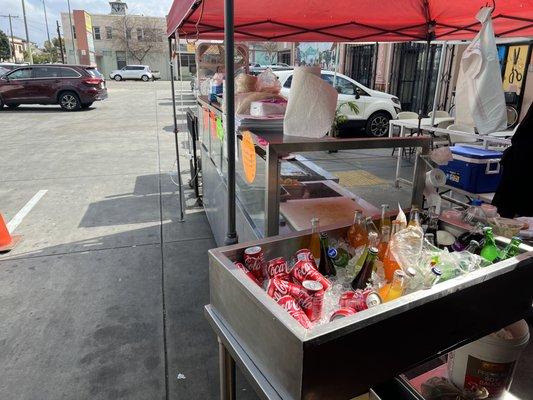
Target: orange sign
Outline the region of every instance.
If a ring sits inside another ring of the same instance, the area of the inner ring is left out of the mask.
[[[244,131],[242,137],[241,145],[242,161],[245,177],[246,181],[250,184],[254,182],[256,174],[256,161],[255,148],[253,140],[250,131]]]

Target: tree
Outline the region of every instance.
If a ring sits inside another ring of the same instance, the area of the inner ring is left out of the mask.
[[[10,48],[10,44],[7,36],[1,29],[0,32],[0,60],[5,60],[9,59],[11,55]]]
[[[38,52],[34,51],[33,60],[35,64],[50,63],[56,63],[61,61],[61,50],[59,46],[59,42],[58,38],[53,38],[50,42],[45,40],[44,47]],[[26,60],[27,54],[26,50],[24,53]],[[62,42],[63,46],[63,52],[65,52],[64,44]]]
[[[278,48],[278,44],[274,42],[267,42],[260,44],[257,46],[261,47],[266,54],[267,59],[269,60],[269,64],[273,64],[278,61],[277,60]]]
[[[116,19],[112,27],[112,37],[117,46],[126,52],[127,58],[131,57],[140,64],[144,60],[147,55],[153,51],[163,49],[163,41],[164,31],[157,18],[152,18],[137,16],[125,15]]]

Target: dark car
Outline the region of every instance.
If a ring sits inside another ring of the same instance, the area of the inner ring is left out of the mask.
[[[0,77],[0,110],[5,105],[10,108],[15,108],[22,104],[59,104],[63,110],[72,111],[90,107],[94,102],[107,98],[107,90],[104,78],[95,67],[71,65],[29,65],[12,70]]]

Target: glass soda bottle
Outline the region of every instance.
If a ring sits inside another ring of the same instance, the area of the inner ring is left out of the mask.
[[[421,222],[419,209],[417,207],[413,207],[410,212],[410,216],[408,226],[412,226],[416,227],[421,228]]]
[[[338,268],[344,268],[347,266],[350,259],[350,256],[347,251],[341,248],[329,248],[328,251],[328,256],[331,260],[334,266]]]
[[[388,227],[389,232],[390,234],[391,226],[391,220],[389,216],[387,214],[389,209],[389,205],[387,204],[382,204],[381,207],[382,211],[381,209],[380,229],[382,233],[384,229]]]
[[[478,254],[477,253],[479,250],[480,246],[479,242],[475,240],[471,240],[467,247],[466,247],[464,251],[474,254]]]
[[[480,253],[481,257],[485,258],[487,261],[492,262],[499,256],[499,250],[495,242],[493,235],[493,231],[491,227],[485,227],[483,230],[485,239],[483,248],[482,248]]]
[[[331,275],[336,275],[336,272],[331,260],[328,256],[329,238],[327,232],[319,233],[320,241],[320,254],[319,271],[322,275],[326,276]]]
[[[367,217],[365,221],[366,228],[368,240],[368,245],[371,247],[378,247],[380,242],[380,234],[371,217]]]
[[[354,221],[352,225],[348,230],[347,237],[348,241],[353,248],[357,248],[361,246],[367,245],[368,241],[368,236],[366,228],[364,219],[361,211],[356,210],[354,216]]]
[[[392,226],[392,230],[388,246],[383,259],[383,265],[384,269],[385,277],[387,281],[391,282],[393,278],[394,272],[395,271],[400,268],[399,264],[397,262],[394,257],[390,248],[390,244],[394,237],[397,232],[401,230],[401,221],[393,221]]]
[[[384,261],[387,250],[389,246],[390,240],[390,227],[386,227],[381,229],[381,240],[378,247],[378,258],[382,261]]]
[[[380,290],[380,294],[384,302],[390,301],[400,297],[403,293],[405,288],[406,282],[406,275],[400,268],[394,272],[394,276],[392,282],[392,283],[384,285],[388,289]]]
[[[351,286],[354,290],[361,289],[366,289],[367,285],[371,278],[372,272],[374,268],[374,263],[377,257],[378,251],[376,247],[370,247],[364,263],[361,269],[352,281]]]
[[[319,267],[321,251],[321,246],[319,234],[319,219],[315,217],[311,219],[312,231],[310,239],[309,249],[312,254],[316,264],[318,268]]]
[[[519,254],[520,250],[519,251],[519,247],[522,242],[522,241],[519,237],[515,236],[513,236],[509,244],[501,251],[497,259],[497,261],[499,261],[507,259],[515,256]]]

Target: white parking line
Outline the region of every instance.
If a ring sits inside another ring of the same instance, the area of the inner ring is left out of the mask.
[[[7,224],[7,228],[11,234],[15,229],[16,229],[23,219],[31,210],[44,195],[48,190],[39,190],[24,206]]]

